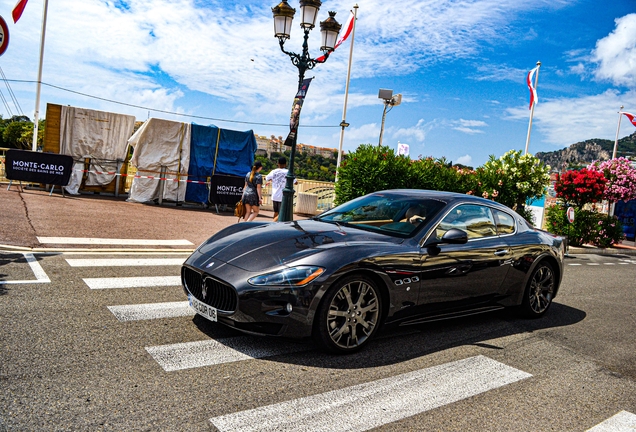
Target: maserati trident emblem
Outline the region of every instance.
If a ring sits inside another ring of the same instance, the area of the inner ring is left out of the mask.
[[[205,280],[204,279],[202,286],[202,298],[205,299],[207,295],[207,285]]]

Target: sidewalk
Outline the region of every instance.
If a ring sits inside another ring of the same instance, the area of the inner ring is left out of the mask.
[[[8,191],[7,184],[0,184],[0,250],[29,250],[38,252],[87,249],[86,245],[76,246],[65,244],[41,244],[37,237],[62,237],[116,239],[188,240],[192,245],[150,247],[107,245],[93,245],[88,249],[133,251],[140,250],[191,251],[221,229],[238,222],[232,211],[216,213],[214,206],[206,209],[202,206],[169,204],[159,205],[126,202],[126,198],[102,195],[61,195],[58,189],[50,196],[48,191],[26,188],[22,191],[14,183]],[[256,220],[272,221],[273,212],[262,210]]]

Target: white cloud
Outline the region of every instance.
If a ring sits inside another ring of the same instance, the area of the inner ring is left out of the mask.
[[[451,121],[453,129],[467,134],[477,134],[484,133],[484,131],[480,129],[475,129],[477,128],[489,126],[486,122],[478,120],[470,120],[460,119],[452,122]]]
[[[616,24],[615,30],[606,37],[598,41],[595,49],[592,54],[594,62],[598,63],[598,68],[595,73],[596,77],[601,80],[608,80],[612,82],[616,85],[624,85],[630,88],[636,88],[636,14],[633,13],[615,20]]]
[[[559,146],[563,146],[589,139],[614,137],[616,133],[619,107],[626,101],[636,100],[636,90],[620,93],[615,90],[608,90],[601,94],[574,98],[568,98],[545,100],[536,105],[533,120],[533,128],[537,128],[545,137],[545,141]],[[506,110],[512,119],[529,120],[529,110],[525,106]],[[625,136],[634,132],[633,127],[629,124],[623,124],[620,136]]]
[[[472,166],[472,156],[471,156],[467,154],[465,155],[460,157],[454,162],[457,164],[465,165],[468,166]]]

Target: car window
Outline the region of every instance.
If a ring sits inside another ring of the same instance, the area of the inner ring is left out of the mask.
[[[469,239],[481,238],[493,236],[497,234],[495,222],[490,208],[480,205],[464,204],[456,207],[448,214],[444,218],[437,227],[435,234],[438,240],[451,228],[457,228],[466,232]]]
[[[395,236],[406,237],[413,235],[423,227],[445,206],[444,202],[438,200],[414,197],[410,195],[405,196],[379,193],[366,196],[347,202],[314,218],[326,222],[337,222],[362,229],[376,231]]]
[[[513,217],[507,213],[494,209],[493,209],[497,222],[497,228],[498,234],[511,234],[515,232],[515,222]]]

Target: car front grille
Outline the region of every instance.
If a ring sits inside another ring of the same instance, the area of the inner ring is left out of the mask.
[[[236,290],[231,286],[223,282],[213,278],[209,275],[200,273],[188,267],[183,266],[182,269],[182,280],[189,292],[197,299],[215,308],[221,312],[226,312],[230,313],[236,311],[238,303],[238,296]],[[202,294],[205,290],[205,296]]]

